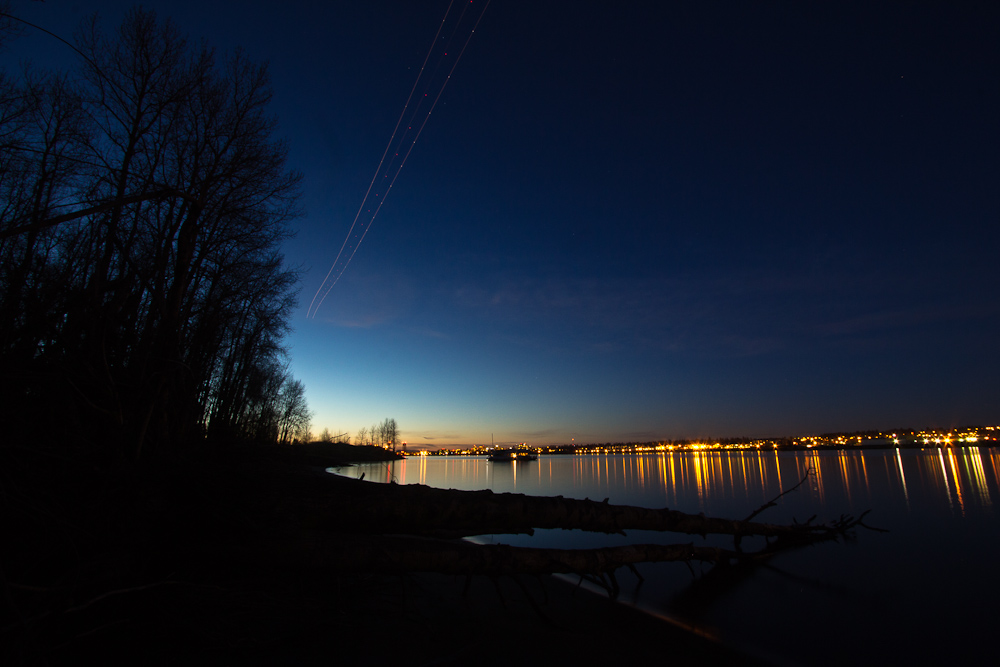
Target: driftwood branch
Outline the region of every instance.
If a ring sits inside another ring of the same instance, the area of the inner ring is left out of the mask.
[[[328,475],[296,480],[273,509],[274,516],[295,517],[288,534],[265,539],[269,548],[258,552],[265,561],[330,571],[384,573],[419,572],[495,576],[527,574],[576,574],[596,582],[614,596],[618,588],[614,573],[621,567],[633,568],[640,563],[677,562],[732,566],[766,559],[780,551],[822,541],[836,539],[862,523],[863,517],[844,516],[826,523],[772,524],[695,515],[668,509],[654,509],[556,497],[538,497],[509,493],[445,490],[418,485],[381,484]],[[734,537],[734,549],[680,543],[674,544],[643,544],[591,549],[546,549],[477,544],[456,539],[472,535],[528,533],[540,528],[578,529],[615,534],[635,529],[704,536],[712,534]],[[765,537],[764,547],[751,551],[740,550],[741,537]],[[775,505],[780,495],[750,516]],[[783,494],[802,486],[804,479]]]
[[[801,480],[793,486],[783,491],[771,500],[758,508],[745,518],[743,521],[748,522],[767,509],[776,506],[778,500],[787,494],[796,490],[804,484],[811,475],[815,474],[811,466],[810,466]]]
[[[549,549],[477,544],[460,540],[442,540],[418,537],[332,534],[320,531],[311,531],[307,534],[299,533],[299,540],[275,540],[266,558],[274,562],[284,561],[302,567],[330,568],[340,572],[370,572],[374,573],[433,572],[448,574],[480,574],[492,576],[524,574],[604,574],[636,563],[694,561],[717,564],[732,561],[746,556],[727,549],[680,544],[646,544],[587,549]]]
[[[655,509],[565,498],[527,496],[522,494],[445,490],[419,485],[380,484],[330,476],[328,482],[311,489],[301,486],[296,489],[296,497],[285,497],[288,503],[295,506],[295,514],[315,527],[354,533],[403,534],[450,538],[487,534],[532,534],[534,529],[565,528],[620,535],[627,530],[647,530],[705,536],[710,534],[771,537],[811,535],[821,537],[838,528],[831,524],[774,524],[696,515],[668,509]]]

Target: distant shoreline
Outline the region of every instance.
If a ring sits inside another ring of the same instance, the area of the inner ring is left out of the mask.
[[[814,445],[795,444],[742,446],[738,445],[652,446],[645,443],[607,446],[597,445],[583,445],[572,447],[540,447],[531,449],[540,455],[563,456],[589,456],[605,453],[660,453],[756,451],[847,451],[904,449],[908,450],[945,449],[960,447],[984,447],[993,448],[1000,447],[1000,442],[996,438],[983,440],[941,443],[907,442],[889,443],[883,442],[871,442],[858,444]],[[422,452],[405,452],[404,456],[483,456],[488,452],[484,450],[442,450]]]

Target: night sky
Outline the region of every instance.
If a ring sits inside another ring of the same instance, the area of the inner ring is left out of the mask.
[[[304,3],[175,1],[146,3],[191,36],[225,51],[241,45],[253,59],[270,61],[280,133],[289,142],[289,166],[304,173],[303,209],[285,259],[304,273],[290,344],[292,374],[305,382],[315,431],[349,432],[393,416],[411,446],[517,441],[533,444],[801,434],[886,427],[943,427],[1000,422],[1000,272],[1000,3],[611,2],[492,0],[379,213],[340,279],[311,318],[306,311],[339,252],[447,8],[449,0]],[[110,30],[131,2],[12,2],[15,13],[69,38],[80,18],[99,8]],[[461,46],[486,0],[456,4],[433,54],[449,69]],[[1,55],[6,66],[25,56],[43,65],[71,62],[72,52],[45,36],[27,33]]]

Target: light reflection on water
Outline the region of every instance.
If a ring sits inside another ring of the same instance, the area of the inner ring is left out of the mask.
[[[847,543],[822,544],[779,556],[747,578],[718,592],[701,585],[694,596],[681,596],[694,580],[685,565],[645,565],[640,569],[647,582],[639,589],[630,574],[620,573],[623,597],[638,605],[717,631],[726,640],[784,664],[820,664],[975,660],[979,646],[958,637],[989,637],[1000,618],[991,601],[1000,591],[1000,576],[994,563],[1000,539],[993,503],[1000,493],[1000,450],[978,446],[921,450],[904,449],[778,452],[765,450],[674,452],[540,457],[534,462],[496,463],[473,457],[413,457],[389,464],[366,464],[337,471],[375,481],[424,484],[436,487],[583,498],[650,507],[666,507],[694,513],[741,518],[813,472],[804,485],[757,518],[764,521],[826,520],[871,509],[867,523],[891,530],[888,534],[861,530]],[[533,536],[484,536],[483,540],[529,546],[577,548],[640,542],[688,542],[730,545],[715,538],[703,539],[630,530],[628,537],[544,529]]]
[[[991,508],[1000,475],[1000,450],[976,447],[918,450],[905,449],[777,452],[748,450],[731,451],[663,452],[540,457],[537,461],[494,463],[478,457],[413,457],[389,463],[371,463],[338,469],[339,474],[357,477],[363,472],[368,480],[469,490],[490,489],[494,491],[597,499],[610,498],[610,502],[718,514],[755,508],[801,480],[809,470],[814,472],[793,505],[822,507],[833,501],[838,511],[872,508],[873,500],[909,506],[911,499],[920,505],[944,505],[962,515],[968,507]]]

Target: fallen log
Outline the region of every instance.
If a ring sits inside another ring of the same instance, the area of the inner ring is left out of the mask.
[[[853,517],[843,517],[829,523],[775,524],[690,514],[666,508],[656,509],[569,498],[532,496],[520,494],[438,489],[421,485],[382,484],[329,475],[296,485],[283,499],[281,511],[293,514],[304,528],[359,534],[401,534],[443,538],[454,538],[488,534],[532,534],[535,529],[574,529],[620,535],[627,530],[645,530],[704,536],[712,534],[732,536],[736,538],[755,536],[793,541],[814,541],[835,537],[857,524]]]
[[[641,563],[679,562],[729,566],[760,562],[790,548],[838,538],[857,526],[863,526],[862,517],[843,516],[827,523],[776,524],[694,515],[674,510],[613,505],[607,502],[484,491],[445,490],[425,486],[376,483],[325,474],[304,475],[299,472],[286,477],[286,483],[269,491],[276,502],[259,516],[269,527],[238,553],[225,558],[233,562],[253,552],[264,562],[319,572],[379,574],[417,572],[497,576],[527,574],[575,574],[603,584],[613,598],[617,590],[614,571]],[[474,535],[528,533],[545,528],[576,529],[614,534],[637,529],[687,535],[732,537],[734,547],[696,546],[688,542],[669,544],[638,544],[587,549],[549,549],[477,544],[458,539]],[[758,536],[753,549],[743,548],[743,537]]]
[[[298,532],[295,539],[268,539],[272,548],[260,556],[274,563],[282,562],[302,568],[327,569],[340,572],[396,573],[415,572],[434,572],[444,574],[479,574],[493,576],[524,574],[602,574],[639,563],[654,562],[684,562],[727,563],[742,559],[748,555],[727,549],[689,544],[643,544],[583,549],[565,549],[518,547],[499,544],[483,545],[461,540],[443,540],[423,537],[334,534],[324,531]]]

